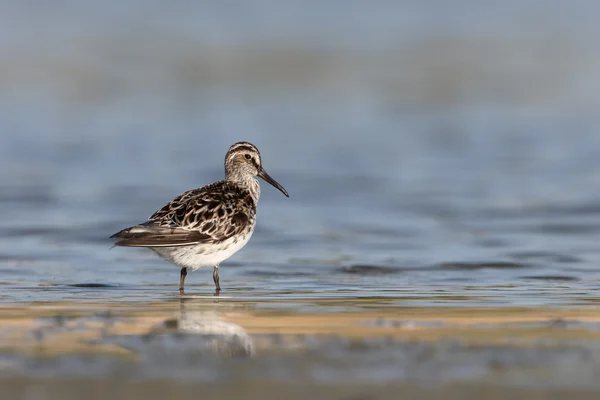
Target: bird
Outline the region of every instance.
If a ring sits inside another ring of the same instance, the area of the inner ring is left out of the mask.
[[[288,192],[263,169],[260,152],[256,146],[248,142],[238,142],[229,147],[224,159],[225,179],[196,189],[189,190],[174,198],[148,218],[146,222],[126,228],[112,235],[111,239],[118,239],[114,246],[149,248],[166,260],[174,264],[180,268],[179,292],[184,293],[184,284],[188,271],[193,271],[201,267],[213,266],[213,279],[217,296],[221,290],[219,279],[219,265],[246,245],[254,231],[256,223],[256,210],[261,192],[257,176],[276,188],[289,198]]]

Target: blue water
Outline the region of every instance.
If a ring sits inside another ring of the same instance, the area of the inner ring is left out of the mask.
[[[264,184],[256,232],[248,246],[221,266],[222,294],[240,298],[345,296],[424,297],[415,304],[487,305],[522,304],[577,305],[595,303],[600,275],[600,181],[598,93],[600,51],[593,44],[600,31],[594,18],[599,8],[593,1],[566,8],[562,2],[546,2],[541,13],[537,2],[514,2],[493,6],[472,2],[385,2],[365,10],[360,4],[262,1],[231,8],[220,3],[180,3],[169,7],[158,2],[106,2],[94,6],[70,1],[53,8],[14,2],[1,13],[0,102],[0,203],[4,211],[0,222],[0,301],[6,303],[40,300],[149,300],[177,296],[178,270],[145,250],[112,249],[108,237],[119,229],[142,221],[178,193],[223,178],[222,163],[227,146],[238,140],[252,141],[261,149],[265,168],[290,191],[290,199]],[[187,278],[190,294],[211,294],[210,270],[199,270]],[[82,288],[75,284],[102,284],[108,287]]]

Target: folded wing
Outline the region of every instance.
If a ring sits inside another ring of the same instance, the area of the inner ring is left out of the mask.
[[[121,239],[115,243],[116,246],[135,247],[170,247],[194,245],[205,242],[209,242],[212,238],[210,235],[204,234],[198,231],[193,231],[181,228],[173,227],[174,228],[160,226],[153,221],[148,222],[125,229],[111,236],[111,238]]]
[[[170,247],[218,243],[246,231],[253,225],[255,217],[255,205],[249,193],[230,186],[228,182],[223,181],[201,188],[186,192],[174,199],[152,215],[147,222],[123,230],[110,237],[120,239],[114,245],[133,247]]]

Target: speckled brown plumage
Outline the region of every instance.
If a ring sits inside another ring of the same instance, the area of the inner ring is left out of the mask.
[[[225,158],[226,179],[179,195],[153,214],[147,222],[127,228],[110,237],[119,239],[115,245],[127,247],[149,247],[161,256],[181,267],[180,287],[182,291],[187,269],[194,270],[203,266],[213,265],[215,269],[213,275],[217,291],[220,291],[218,271],[219,263],[232,255],[245,245],[254,231],[256,220],[256,208],[260,195],[260,188],[255,176],[259,176],[288,196],[284,188],[269,176],[262,167],[260,154],[255,146],[247,142],[239,142],[230,147]]]
[[[149,221],[141,225],[123,230],[112,237],[122,239],[115,244],[121,246],[140,246],[144,247],[189,245],[198,243],[215,244],[248,231],[255,224],[256,205],[249,192],[233,182],[220,181],[201,188],[188,191],[175,198],[149,217]]]

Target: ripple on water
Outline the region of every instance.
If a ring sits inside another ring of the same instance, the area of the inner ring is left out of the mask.
[[[546,261],[560,263],[579,263],[583,261],[582,258],[571,254],[559,253],[552,252],[546,251],[520,251],[518,252],[512,252],[507,255],[513,258],[522,260],[541,261]]]
[[[545,223],[538,225],[532,227],[532,231],[539,232],[544,234],[559,235],[584,235],[595,234],[600,232],[600,227],[596,222],[588,223],[570,223],[564,222],[562,223]]]
[[[112,284],[98,283],[74,283],[76,284],[71,284],[65,285],[69,287],[84,288],[104,288],[109,289],[118,288],[121,286],[119,285]]]
[[[347,267],[337,268],[336,271],[347,274],[366,275],[379,275],[396,274],[402,272],[400,268],[389,267],[372,265],[353,265]]]
[[[564,281],[562,282],[576,281],[580,280],[579,278],[571,276],[563,275],[535,275],[531,276],[522,276],[521,279],[528,280],[554,281]]]
[[[485,262],[453,262],[441,263],[437,265],[440,269],[449,270],[467,270],[490,269],[498,269],[502,270],[527,268],[531,266],[525,263],[509,262],[505,262],[501,261],[495,262],[483,261]]]

